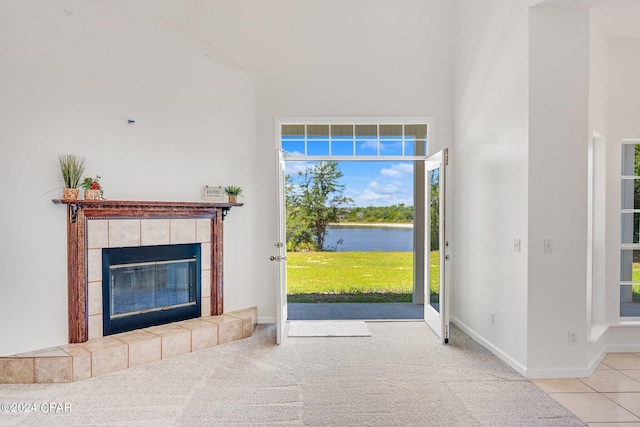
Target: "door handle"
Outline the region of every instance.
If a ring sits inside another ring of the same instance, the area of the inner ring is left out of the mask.
[[[285,256],[271,256],[269,259],[272,261],[282,261],[287,260],[287,257]]]

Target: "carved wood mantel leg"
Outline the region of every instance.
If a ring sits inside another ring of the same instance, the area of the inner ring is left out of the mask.
[[[68,253],[67,251],[68,274],[68,313],[69,335],[69,343],[81,343],[88,341],[88,328],[86,288],[86,261],[85,257],[86,241],[86,220],[82,209],[77,209],[73,204],[67,207],[67,226],[68,232],[67,241]]]
[[[212,220],[211,227],[212,233],[211,240],[212,244],[211,259],[211,315],[219,315],[223,314],[223,254],[222,250],[223,238],[223,227],[222,222],[223,218],[222,211],[218,210]]]

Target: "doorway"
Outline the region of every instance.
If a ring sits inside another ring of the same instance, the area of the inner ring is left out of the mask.
[[[278,230],[276,255],[271,259],[278,261],[278,308],[277,312],[278,334],[278,343],[282,340],[285,322],[289,319],[287,303],[287,236],[284,224],[286,216],[286,199],[284,192],[287,162],[322,162],[326,161],[347,162],[409,162],[414,169],[413,180],[414,185],[413,198],[415,208],[413,224],[414,250],[412,303],[422,305],[426,304],[424,294],[431,295],[430,289],[425,292],[425,283],[429,282],[430,251],[425,251],[425,245],[428,240],[429,231],[427,210],[430,186],[426,178],[427,160],[441,162],[443,155],[427,157],[427,143],[430,130],[429,120],[408,120],[402,123],[386,124],[353,121],[309,122],[302,124],[282,119],[278,124],[277,146],[279,203]],[[443,322],[447,313],[444,309],[445,288],[443,280],[440,289],[437,317]],[[426,307],[418,317],[426,320],[427,313]],[[441,171],[440,182],[444,182],[444,177]],[[437,206],[445,207],[442,200]],[[440,191],[441,198],[445,191]],[[444,258],[444,250],[440,254]]]
[[[287,174],[290,178],[286,187],[287,211],[287,291],[289,320],[421,320],[423,316],[423,299],[415,303],[414,280],[415,260],[414,241],[419,245],[421,240],[414,238],[415,161],[389,161],[381,159],[376,161],[331,161],[287,162]],[[319,194],[322,189],[333,189],[329,194]]]

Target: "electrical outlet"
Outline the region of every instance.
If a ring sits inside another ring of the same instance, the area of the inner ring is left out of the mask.
[[[568,345],[571,346],[576,346],[578,345],[577,338],[577,332],[575,331],[568,331]]]
[[[495,326],[495,313],[490,313],[490,322],[492,326]]]

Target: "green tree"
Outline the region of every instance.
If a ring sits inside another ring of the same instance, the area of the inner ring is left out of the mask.
[[[291,176],[287,174],[285,183],[286,205],[286,233],[287,251],[315,250],[316,246],[313,240],[313,234],[308,224],[309,220],[306,212],[300,204],[297,194],[297,186]]]
[[[381,223],[413,223],[413,206],[406,206],[402,204],[397,205],[385,206],[378,207],[380,206],[357,207],[346,208],[346,215],[343,221],[350,222]]]
[[[293,250],[310,249],[323,250],[327,228],[330,223],[337,223],[341,221],[344,215],[344,208],[353,204],[353,199],[344,196],[345,186],[338,181],[343,175],[340,170],[337,162],[326,161],[317,163],[299,172],[296,180],[287,175],[286,190],[287,214],[287,235],[288,249]]]

